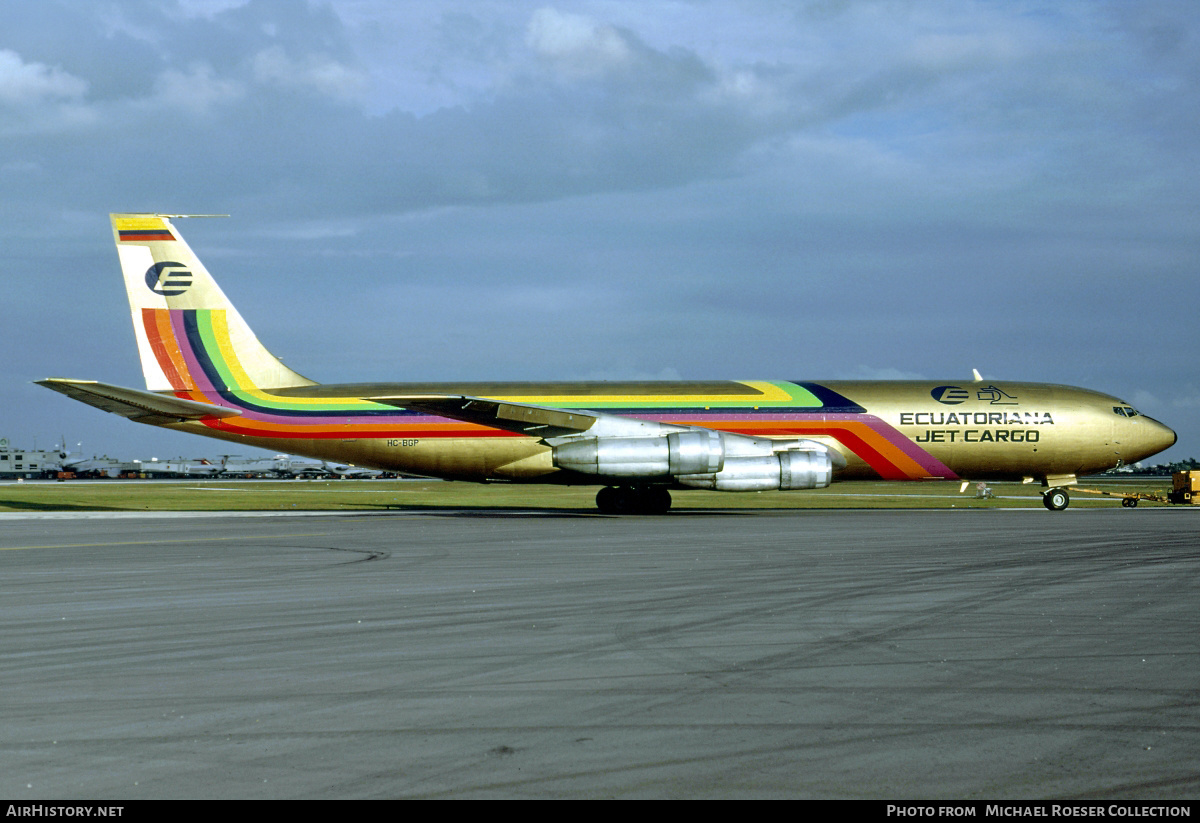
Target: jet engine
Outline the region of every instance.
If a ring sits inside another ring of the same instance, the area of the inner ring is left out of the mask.
[[[702,429],[692,429],[654,436],[575,438],[554,446],[552,456],[555,467],[610,478],[672,478],[683,486],[724,491],[786,490],[822,488],[830,485],[835,465],[844,467],[844,459],[811,440],[782,441],[749,437]]]
[[[833,461],[829,452],[823,450],[788,450],[765,456],[729,457],[721,471],[678,476],[676,480],[684,486],[722,491],[749,491],[811,489],[828,487],[832,481]]]
[[[698,474],[720,472],[725,462],[725,447],[722,433],[710,430],[689,430],[669,433],[665,436],[584,438],[560,444],[553,448],[554,466],[587,474],[622,477],[649,477]]]

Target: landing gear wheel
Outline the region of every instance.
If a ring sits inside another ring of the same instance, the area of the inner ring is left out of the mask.
[[[1048,510],[1055,511],[1065,510],[1069,506],[1070,500],[1068,493],[1065,489],[1057,488],[1052,488],[1043,494],[1043,504]]]
[[[672,501],[668,489],[658,486],[652,487],[606,487],[597,492],[596,503],[600,511],[607,514],[665,514],[670,508]]]
[[[636,496],[639,505],[637,507],[641,513],[650,514],[664,514],[671,508],[672,500],[669,492],[666,488],[658,487],[654,487],[644,490]]]
[[[609,514],[620,514],[625,512],[625,496],[622,489],[615,487],[605,487],[598,492],[596,498],[596,503],[599,510],[604,513]]]
[[[1138,501],[1137,498],[1127,497],[1129,498],[1123,498],[1121,505],[1124,507],[1132,508],[1137,506]]]

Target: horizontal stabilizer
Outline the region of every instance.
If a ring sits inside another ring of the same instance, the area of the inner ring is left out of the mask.
[[[594,425],[599,415],[539,406],[525,405],[474,397],[439,395],[394,395],[368,397],[371,401],[427,413],[446,418],[468,422],[536,437],[554,437],[586,431]]]
[[[165,395],[92,381],[51,378],[35,382],[81,402],[136,421],[157,424],[208,417],[228,417],[240,415],[240,410],[187,400]]]

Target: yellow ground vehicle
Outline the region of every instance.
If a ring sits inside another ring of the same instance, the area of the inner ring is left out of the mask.
[[[1140,499],[1171,504],[1200,505],[1200,471],[1189,471],[1173,472],[1173,489],[1165,494],[1160,492],[1144,493],[1111,492],[1107,491],[1072,487],[1070,491],[1116,497],[1121,498],[1123,507],[1136,507]]]

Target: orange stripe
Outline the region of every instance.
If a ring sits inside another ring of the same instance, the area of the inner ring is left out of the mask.
[[[381,424],[326,425],[269,423],[242,417],[208,420],[205,424],[214,429],[243,431],[262,436],[323,438],[333,436],[358,437],[400,437],[408,435],[427,436],[518,436],[512,433],[474,424],[458,423],[405,425]]]
[[[145,308],[142,311],[144,324],[150,344],[158,362],[174,390],[189,390],[195,387],[171,326],[169,310],[160,310]]]
[[[866,423],[848,422],[831,422],[789,425],[780,421],[747,422],[743,421],[704,421],[704,427],[750,435],[788,435],[803,436],[825,435],[832,436],[886,479],[915,479],[929,476],[929,471]]]

